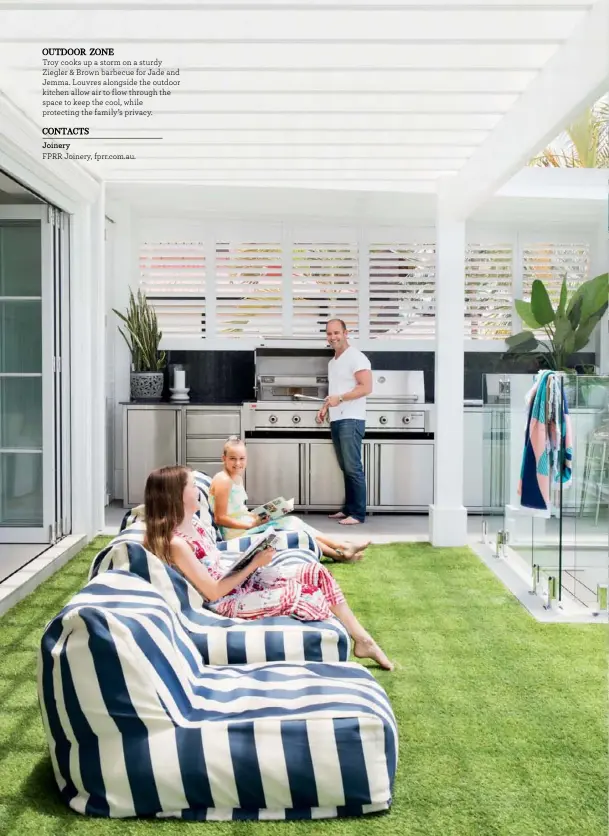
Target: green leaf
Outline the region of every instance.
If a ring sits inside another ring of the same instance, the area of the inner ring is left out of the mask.
[[[532,287],[531,302],[531,310],[535,319],[542,327],[554,321],[555,313],[552,304],[545,286],[541,280],[536,279],[533,283]]]
[[[573,335],[573,329],[570,321],[567,317],[561,316],[557,316],[555,324],[553,339],[554,345],[559,345],[565,341],[568,337]]]
[[[541,327],[533,315],[531,308],[531,303],[527,302],[524,300],[515,300],[515,305],[516,311],[521,320],[529,327],[535,330],[539,329]]]
[[[565,275],[562,282],[559,303],[557,311],[557,317],[563,317],[565,313],[568,296],[568,292],[567,279]]]
[[[605,273],[587,281],[581,285],[581,290],[583,302],[582,307],[582,320],[586,320],[595,314],[603,305],[607,303],[609,295],[609,287],[608,274]]]
[[[606,302],[603,307],[594,315],[588,318],[577,330],[574,334],[574,344],[573,351],[580,351],[587,345],[594,329],[603,316],[608,306]]]
[[[523,331],[513,335],[505,339],[506,344],[509,346],[508,353],[527,353],[536,349],[541,344],[530,331]]]
[[[580,324],[582,307],[583,303],[583,298],[581,294],[578,290],[572,299],[567,309],[567,315],[573,330],[576,330]]]

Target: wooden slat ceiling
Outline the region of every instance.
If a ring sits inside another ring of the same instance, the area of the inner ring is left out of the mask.
[[[136,160],[106,160],[84,165],[108,181],[193,183],[434,192],[438,178],[458,172],[594,5],[584,0],[476,0],[428,0],[360,3],[343,0],[291,3],[275,0],[230,2],[113,2],[36,0],[17,3],[0,0],[0,89],[38,125],[89,126],[96,141],[73,141],[73,151],[136,155]],[[149,96],[152,115],[123,118],[54,116],[43,120],[41,86],[42,46],[113,46],[118,60],[147,61],[162,59],[164,69],[179,69],[180,85],[168,96]]]

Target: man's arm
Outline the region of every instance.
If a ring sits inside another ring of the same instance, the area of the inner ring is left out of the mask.
[[[368,369],[364,369],[354,373],[356,385],[353,389],[339,395],[335,395],[329,396],[326,400],[326,406],[331,407],[337,407],[341,401],[346,401],[355,400],[366,396],[372,392],[372,372]]]

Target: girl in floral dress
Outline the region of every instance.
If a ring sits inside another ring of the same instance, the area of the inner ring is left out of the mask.
[[[153,471],[148,478],[145,491],[146,535],[144,545],[152,553],[181,572],[210,603],[211,608],[223,616],[253,619],[270,616],[287,615],[305,621],[319,621],[335,616],[343,623],[354,641],[353,653],[358,658],[373,658],[383,668],[393,670],[393,665],[352,613],[338,584],[325,567],[319,563],[284,567],[271,567],[274,549],[267,549],[257,555],[249,565],[236,574],[223,577],[220,553],[203,528],[192,520],[198,508],[199,496],[192,469],[180,466],[172,466]]]

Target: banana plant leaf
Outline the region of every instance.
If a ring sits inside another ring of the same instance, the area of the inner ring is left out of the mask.
[[[515,300],[515,307],[518,314],[522,321],[529,327],[535,330],[539,329],[541,326],[539,322],[534,318],[531,308],[531,303],[523,300]]]
[[[527,353],[534,350],[540,346],[541,344],[531,332],[527,331],[523,331],[507,337],[506,342],[509,346],[508,353]]]
[[[547,289],[541,280],[537,279],[533,283],[531,297],[531,311],[533,316],[542,328],[554,321],[555,313]]]

